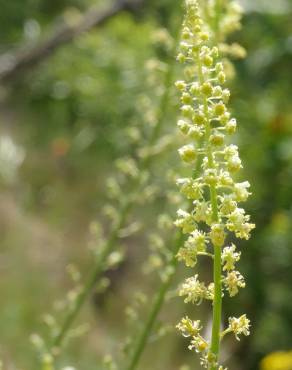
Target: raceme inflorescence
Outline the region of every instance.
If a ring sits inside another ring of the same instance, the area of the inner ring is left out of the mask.
[[[187,139],[187,144],[179,149],[179,154],[183,162],[190,166],[200,163],[200,172],[199,177],[192,176],[178,179],[177,183],[181,192],[193,204],[192,211],[179,209],[176,224],[188,238],[177,254],[177,258],[192,269],[200,256],[210,257],[213,264],[213,281],[207,284],[199,279],[198,274],[187,278],[181,287],[179,295],[184,297],[184,302],[200,304],[204,299],[212,302],[213,310],[212,333],[211,338],[204,338],[202,325],[199,320],[193,321],[185,316],[177,326],[184,336],[190,338],[189,349],[200,353],[202,367],[212,370],[224,370],[219,363],[219,354],[220,342],[227,333],[233,332],[237,340],[241,334],[249,335],[250,322],[245,315],[229,318],[229,324],[225,329],[221,329],[222,298],[226,293],[233,297],[245,286],[244,278],[235,266],[241,257],[234,243],[225,243],[229,232],[234,233],[238,239],[249,239],[251,230],[256,226],[249,222],[250,218],[240,204],[246,201],[250,194],[248,181],[236,182],[235,175],[242,167],[237,146],[225,143],[227,136],[234,134],[237,126],[236,119],[232,117],[227,107],[230,96],[229,90],[224,87],[226,76],[219,51],[201,17],[199,3],[195,0],[186,0],[181,43],[177,60],[185,65],[185,80],[176,81],[176,86],[181,93],[181,117],[178,122],[178,128]]]

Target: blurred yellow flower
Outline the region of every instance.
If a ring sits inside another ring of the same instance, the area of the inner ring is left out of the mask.
[[[274,352],[266,356],[261,362],[260,366],[260,370],[292,370],[292,351],[287,352],[281,351],[277,351],[279,352]]]

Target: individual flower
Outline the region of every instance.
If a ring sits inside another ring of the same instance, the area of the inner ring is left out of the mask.
[[[244,181],[244,182],[234,184],[234,197],[237,202],[245,202],[251,193],[247,191],[249,190],[246,189],[250,188],[250,184],[248,181]]]
[[[245,214],[245,210],[241,208],[236,208],[232,213],[228,215],[228,221],[226,227],[227,225],[228,230],[233,231],[238,238],[245,239],[249,239],[250,237],[250,232],[255,228],[254,224],[247,222],[250,220],[250,216]]]
[[[183,161],[187,163],[191,163],[195,161],[197,157],[197,152],[195,148],[192,144],[189,144],[184,146],[179,149],[179,154]]]
[[[198,253],[207,251],[206,250],[206,244],[207,242],[205,233],[195,230],[195,231],[191,233],[191,234],[184,244],[184,247],[180,248],[179,253],[178,251],[177,258],[181,261],[182,259],[185,263],[187,267],[193,267],[196,265]]]
[[[230,297],[232,297],[236,295],[238,293],[239,289],[240,288],[244,288],[245,286],[245,282],[243,277],[238,271],[232,270],[234,271],[227,272],[226,276],[223,280],[223,282],[226,288],[229,293]]]
[[[203,299],[211,299],[211,295],[212,295],[211,291],[206,287],[204,283],[200,282],[198,279],[198,274],[193,277],[187,278],[184,283],[183,283],[179,292],[180,297],[181,296],[187,296],[184,300],[185,303],[190,303],[188,302],[199,304],[201,303]]]
[[[239,261],[241,253],[240,252],[236,252],[236,247],[232,242],[231,246],[228,246],[223,249],[222,256],[223,271],[230,271],[235,269],[235,263]]]
[[[177,180],[177,184],[180,188],[181,193],[185,195],[187,199],[193,199],[193,200],[202,198],[202,192],[203,194],[202,186],[199,182],[190,178],[181,178]]]
[[[178,227],[181,228],[183,233],[185,234],[193,232],[196,228],[196,227],[193,216],[189,213],[181,209],[180,208],[177,212],[177,215],[178,217],[174,224]]]
[[[224,243],[226,235],[224,228],[224,225],[220,224],[214,224],[211,226],[210,237],[212,242],[214,246],[218,246],[221,247]]]
[[[181,319],[181,320],[177,326],[176,326],[179,331],[181,331],[182,335],[185,337],[190,337],[197,336],[202,328],[201,325],[200,320],[193,321],[188,318],[188,316],[185,317]]]
[[[202,201],[196,201],[192,204],[194,204],[194,210],[193,217],[196,222],[205,222],[208,224],[210,223],[211,219],[211,212],[212,214],[210,202]]]
[[[237,318],[233,317],[229,318],[229,323],[228,330],[232,331],[234,333],[237,340],[240,340],[239,335],[244,334],[242,335],[249,336],[250,334],[250,321],[246,316],[245,314]]]
[[[209,345],[207,341],[200,335],[193,336],[191,343],[188,347],[191,350],[195,349],[196,352],[202,352],[206,351],[209,347]]]

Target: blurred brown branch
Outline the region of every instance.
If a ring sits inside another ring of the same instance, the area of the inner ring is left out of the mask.
[[[37,65],[44,60],[52,55],[58,48],[74,39],[81,34],[90,30],[95,27],[103,25],[108,20],[119,13],[124,10],[132,12],[142,4],[143,0],[116,0],[114,4],[109,8],[105,10],[101,10],[94,7],[87,10],[78,23],[73,25],[65,24],[54,32],[48,39],[40,42],[36,45],[28,50],[24,50],[23,48],[16,52],[8,52],[0,56],[0,82],[8,82],[20,73]]]

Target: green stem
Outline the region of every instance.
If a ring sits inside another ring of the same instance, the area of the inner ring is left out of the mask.
[[[217,361],[219,356],[220,350],[220,329],[221,325],[222,305],[222,283],[221,276],[222,272],[221,261],[221,246],[214,245],[213,277],[214,285],[213,317],[211,342],[210,351],[215,356]],[[214,34],[215,40],[218,44],[220,36],[220,22],[222,7],[222,0],[216,0],[215,7],[215,11]],[[218,212],[217,191],[216,188],[213,184],[210,188],[210,195],[212,207],[213,221],[217,222],[219,221]],[[211,154],[211,158],[209,158],[209,162],[212,166],[213,159]],[[214,366],[209,369],[212,370],[217,370],[217,366]],[[210,123],[209,126],[210,129]]]
[[[212,330],[210,352],[214,355],[217,361],[219,355],[220,349],[220,331],[222,307],[222,294],[221,271],[221,246],[214,245],[213,275],[214,287],[213,313]],[[209,117],[208,102],[206,97],[203,100],[204,109],[204,113],[207,119],[206,126],[205,141],[206,139],[207,150],[208,164],[209,168],[214,168],[215,166],[211,148],[209,142],[210,137],[211,133],[211,125]],[[212,220],[214,224],[219,222],[218,208],[217,191],[215,185],[209,185],[210,194],[210,198],[212,211]],[[199,55],[197,55],[198,65],[198,71],[199,81],[201,85],[205,82],[203,72],[202,66]],[[211,367],[210,370],[216,370],[216,367]]]
[[[61,346],[66,336],[88,296],[93,289],[96,283],[98,278],[103,271],[104,263],[109,255],[113,249],[117,241],[119,232],[125,223],[129,211],[131,207],[131,203],[127,201],[124,205],[119,215],[119,218],[109,238],[105,243],[95,263],[94,267],[89,275],[87,280],[75,303],[69,311],[67,315],[59,332],[54,339],[52,344],[52,348]]]
[[[211,344],[210,351],[217,359],[219,355],[220,347],[220,327],[221,323],[222,301],[222,294],[221,271],[221,246],[215,245],[214,246],[213,276],[214,286],[213,316],[212,331]],[[219,223],[218,210],[217,191],[215,185],[210,185],[210,195],[212,211],[212,218],[214,223]],[[211,150],[209,149],[208,158],[209,164],[212,168],[214,165]],[[216,370],[216,367],[211,367],[210,370]],[[208,123],[209,128],[206,132],[210,131],[210,124]]]
[[[178,233],[174,247],[172,253],[172,257],[167,267],[167,270],[171,268],[170,272],[160,286],[158,291],[153,301],[148,317],[142,330],[139,336],[133,351],[130,358],[128,366],[124,369],[129,370],[134,370],[137,366],[155,322],[163,304],[165,299],[166,294],[170,287],[172,280],[174,274],[176,269],[177,264],[177,260],[176,256],[181,245],[184,239],[182,233]]]
[[[222,294],[221,271],[221,246],[214,246],[214,257],[213,268],[214,290],[213,313],[213,317],[212,332],[210,352],[216,356],[216,360],[218,359],[220,348],[220,327],[221,323],[222,303]],[[216,370],[218,367],[211,367],[211,370]]]
[[[169,289],[174,274],[175,274],[177,266],[177,260],[176,256],[184,240],[183,234],[181,232],[177,234],[172,251],[172,255],[171,259],[166,268],[166,270],[170,270],[174,273],[167,275],[166,281],[165,279],[160,286],[154,299],[148,316],[146,320],[143,328],[138,338],[134,349],[131,355],[128,365],[125,369],[128,370],[134,370],[136,369],[140,359],[152,330],[154,324],[160,311],[165,299],[166,294]],[[193,173],[193,178],[197,178],[202,162],[201,157],[197,162],[196,167]],[[192,209],[192,203],[189,208]]]

